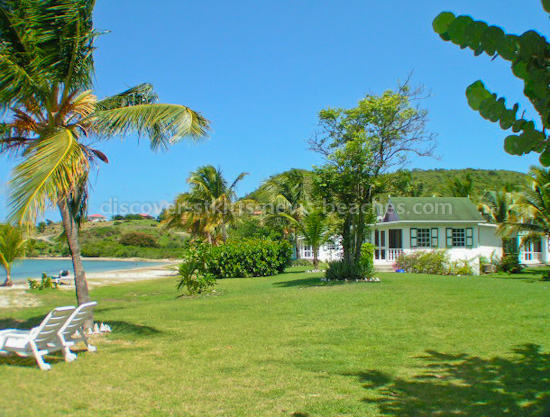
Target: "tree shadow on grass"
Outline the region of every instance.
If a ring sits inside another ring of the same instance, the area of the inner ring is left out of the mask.
[[[29,330],[34,327],[40,324],[44,319],[47,315],[42,315],[34,317],[24,320],[12,318],[6,318],[0,319],[0,330],[9,329],[14,329]]]
[[[541,352],[541,346],[530,344],[514,348],[512,357],[496,357],[488,359],[462,354],[455,355],[429,351],[422,357],[427,363],[422,373],[410,379],[395,378],[377,371],[361,372],[347,375],[357,377],[365,388],[374,391],[374,395],[363,400],[376,404],[384,415],[406,417],[450,416],[479,417],[496,417],[500,416],[537,417],[544,415],[544,411],[550,404],[550,354]]]
[[[328,282],[322,281],[320,277],[311,277],[313,278],[297,279],[288,281],[284,281],[276,282],[273,285],[280,287],[312,287],[333,286],[342,285],[346,283],[342,281],[332,281]]]
[[[155,335],[163,333],[154,327],[149,326],[145,325],[136,324],[124,321],[105,321],[111,327],[113,334],[131,334],[143,336],[148,336]]]

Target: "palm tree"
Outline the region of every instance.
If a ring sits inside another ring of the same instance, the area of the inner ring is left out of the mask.
[[[516,203],[514,207],[518,214],[518,221],[510,222],[509,226],[512,232],[520,231],[520,230],[528,232],[528,238],[536,236],[546,236],[550,235],[550,170],[544,168],[532,167],[529,173],[531,180],[531,184],[525,187],[523,192],[517,194]]]
[[[498,225],[498,232],[501,236],[503,254],[507,254],[509,247],[508,242],[510,242],[509,235],[509,224],[517,221],[516,214],[513,207],[515,203],[514,198],[514,194],[506,191],[506,188],[499,191],[489,191],[484,194],[481,201],[478,205],[478,209],[480,212],[488,222]]]
[[[473,180],[470,173],[466,173],[463,178],[454,178],[449,180],[447,186],[448,190],[453,197],[469,197],[474,195]]]
[[[7,153],[20,159],[12,174],[9,199],[10,222],[28,225],[34,224],[37,214],[43,212],[49,206],[58,206],[74,265],[76,293],[79,304],[89,301],[88,289],[80,252],[78,220],[85,209],[88,179],[91,170],[99,161],[108,162],[107,157],[100,151],[92,147],[93,141],[104,140],[133,133],[150,139],[152,149],[161,149],[186,137],[197,138],[204,136],[208,128],[208,121],[188,107],[174,104],[159,104],[157,95],[150,84],[142,84],[116,95],[99,100],[91,91],[94,71],[94,41],[101,33],[93,28],[92,16],[95,0],[1,0],[0,5],[0,103],[5,110],[0,126],[0,153]]]
[[[304,214],[299,220],[286,213],[282,213],[279,215],[287,218],[290,222],[294,223],[299,231],[299,235],[304,239],[305,243],[312,246],[314,269],[318,270],[319,262],[319,248],[331,238],[331,234],[330,221],[328,216],[322,209],[314,207],[309,207],[304,209]]]
[[[306,170],[296,169],[292,169],[281,174],[275,175],[271,177],[263,183],[258,193],[258,199],[263,202],[272,205],[273,210],[266,218],[267,223],[273,223],[284,219],[289,227],[284,234],[294,234],[295,247],[298,248],[298,243],[299,229],[297,226],[304,214],[304,207],[310,200],[310,189],[311,187],[309,174]],[[279,216],[280,213],[285,213],[295,221],[290,220],[285,216]],[[296,257],[299,258],[299,251],[296,249]]]
[[[12,286],[13,284],[11,277],[11,266],[14,261],[24,255],[25,249],[25,241],[20,230],[9,225],[0,226],[0,265],[6,270],[6,279],[2,286]]]
[[[176,200],[174,206],[167,210],[164,222],[166,227],[176,229],[183,229],[195,236],[205,238],[210,244],[215,245],[221,241],[225,243],[227,239],[227,227],[235,222],[245,214],[247,206],[254,206],[256,202],[252,200],[244,200],[236,201],[236,186],[248,173],[242,173],[229,185],[220,168],[216,168],[211,165],[205,165],[191,173],[187,181],[190,185],[190,191],[179,195]]]

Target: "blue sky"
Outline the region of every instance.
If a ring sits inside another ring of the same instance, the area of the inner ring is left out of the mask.
[[[367,93],[382,93],[414,69],[414,82],[423,83],[434,95],[424,103],[430,114],[430,129],[438,134],[440,160],[414,159],[410,168],[497,168],[524,171],[537,162],[537,155],[516,157],[505,154],[501,146],[506,133],[468,108],[464,92],[469,84],[478,79],[487,80],[488,87],[517,102],[522,99],[520,82],[513,77],[506,63],[473,56],[471,52],[442,41],[432,30],[431,22],[440,11],[449,10],[502,26],[509,32],[520,33],[532,28],[546,34],[549,22],[538,0],[386,0],[314,0],[210,1],[165,0],[159,3],[141,0],[97,0],[95,26],[112,32],[100,38],[96,55],[96,92],[101,97],[119,92],[138,83],[149,82],[154,84],[163,102],[180,103],[200,111],[213,122],[210,140],[198,144],[180,143],[165,153],[152,153],[144,140],[139,145],[134,137],[98,144],[111,160],[94,177],[89,212],[98,212],[110,198],[120,203],[148,203],[168,201],[187,189],[185,181],[189,172],[204,164],[220,165],[230,181],[243,171],[250,173],[239,188],[240,195],[252,190],[269,176],[293,167],[308,168],[321,162],[318,156],[308,150],[305,141],[315,131],[318,111],[327,107],[351,107]],[[4,158],[0,163],[0,220],[6,215],[5,188],[13,163]],[[52,211],[47,218],[58,219]]]

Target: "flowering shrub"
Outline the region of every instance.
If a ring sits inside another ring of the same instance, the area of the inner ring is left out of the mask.
[[[451,261],[448,252],[444,250],[438,250],[434,251],[419,251],[407,254],[403,253],[397,258],[396,265],[398,269],[402,269],[410,273],[419,273],[439,275],[473,275],[475,271],[470,261],[466,260]]]

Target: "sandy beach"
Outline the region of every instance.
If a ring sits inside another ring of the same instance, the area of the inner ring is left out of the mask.
[[[146,260],[157,263],[157,264],[150,267],[143,267],[130,269],[91,273],[87,274],[88,283],[90,288],[106,285],[114,285],[127,282],[165,278],[178,275],[176,269],[178,262],[173,260]],[[27,282],[17,282],[11,287],[0,287],[0,308],[14,308],[31,307],[40,305],[39,298],[34,296],[32,291],[30,291]],[[64,285],[59,286],[59,290],[69,290],[74,291],[74,279],[71,271],[71,275],[62,281]],[[100,258],[103,260],[121,260],[114,258]],[[158,262],[164,262],[159,266]],[[134,259],[127,261],[137,261]],[[141,259],[138,261],[146,261]]]

